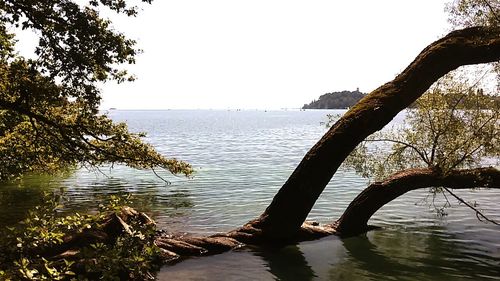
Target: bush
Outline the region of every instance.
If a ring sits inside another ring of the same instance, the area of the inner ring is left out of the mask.
[[[106,204],[101,204],[94,214],[83,214],[76,213],[66,216],[60,215],[61,205],[61,195],[53,194],[46,194],[43,199],[43,203],[29,212],[27,218],[13,227],[8,227],[0,233],[0,280],[150,280],[155,278],[152,272],[157,270],[161,262],[159,249],[154,243],[156,228],[154,224],[147,223],[133,216],[126,222],[127,230],[111,239],[86,244],[82,243],[78,244],[78,248],[71,247],[60,252],[70,238],[78,234],[102,231],[105,224],[114,215],[118,216],[130,197],[112,195]]]

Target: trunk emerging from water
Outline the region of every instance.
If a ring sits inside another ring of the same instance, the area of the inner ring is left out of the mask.
[[[486,27],[473,27],[451,32],[446,36],[426,47],[406,69],[393,80],[373,91],[352,108],[339,120],[330,129],[309,151],[286,182],[275,196],[270,204],[261,216],[235,231],[250,239],[254,239],[258,243],[265,242],[293,240],[317,199],[341,164],[353,149],[369,135],[381,129],[395,117],[399,112],[407,107],[423,94],[435,81],[450,71],[455,69],[459,66],[491,62],[500,60],[500,32],[498,28]]]
[[[369,135],[381,129],[395,117],[398,113],[416,100],[437,80],[448,72],[462,65],[485,63],[500,60],[500,28],[474,27],[452,32],[425,48],[409,66],[392,81],[380,87],[365,97],[342,117],[309,151],[260,217],[230,232],[217,234],[206,237],[195,237],[183,234],[179,235],[164,233],[156,238],[155,242],[162,250],[164,261],[179,261],[184,257],[216,254],[248,244],[260,244],[271,243],[275,245],[314,239],[330,235],[353,235],[368,229],[367,221],[380,207],[408,191],[413,189],[441,185],[453,188],[488,187],[498,187],[500,180],[500,171],[490,168],[461,171],[442,177],[427,169],[414,170],[401,172],[384,182],[371,185],[354,200],[340,219],[334,224],[321,226],[315,222],[304,222],[313,205],[340,165],[354,148]]]
[[[416,100],[438,79],[455,68],[464,65],[492,62],[500,60],[500,28],[474,27],[455,31],[425,48],[409,66],[392,81],[380,87],[365,97],[342,117],[309,151],[260,217],[230,232],[217,234],[207,237],[178,236],[165,234],[157,238],[157,245],[164,250],[165,260],[178,260],[184,256],[214,254],[247,244],[259,244],[270,243],[274,245],[313,239],[335,234],[349,235],[367,230],[367,221],[375,211],[388,202],[412,189],[444,183],[452,178],[441,178],[426,170],[415,170],[413,180],[420,183],[411,186],[397,185],[406,181],[412,182],[411,177],[407,178],[402,174],[398,174],[382,188],[376,188],[372,185],[353,202],[342,218],[332,225],[321,226],[316,223],[304,222],[315,202],[338,168],[353,149],[369,135],[381,129],[395,117],[398,113]],[[478,179],[482,172],[495,174],[494,182],[498,183],[500,172],[496,170],[478,169],[476,174],[453,175],[461,179],[469,179],[467,187],[490,186]],[[450,187],[457,188],[458,184]]]

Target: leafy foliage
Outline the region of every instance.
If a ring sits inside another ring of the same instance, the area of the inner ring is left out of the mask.
[[[164,168],[173,173],[192,174],[190,164],[160,155],[149,145],[140,141],[144,134],[131,134],[124,123],[115,124],[107,116],[99,114],[100,92],[96,83],[112,80],[120,82],[134,79],[125,70],[119,69],[120,65],[133,63],[138,52],[133,41],[112,29],[110,21],[99,17],[98,8],[103,6],[133,17],[139,7],[127,5],[124,0],[111,0],[91,1],[85,6],[66,0],[35,1],[31,0],[2,0],[0,7],[0,180],[12,178],[27,172],[52,172],[81,163],[94,166],[106,163],[122,163],[135,168]],[[37,60],[24,59],[14,52],[15,43],[13,34],[9,32],[9,27],[35,30],[39,36],[39,43],[36,49]]]
[[[346,165],[351,166],[363,176],[381,179],[399,171],[411,168],[430,168],[445,175],[450,171],[460,168],[472,168],[487,164],[498,164],[500,153],[500,101],[498,97],[487,95],[475,85],[466,82],[463,77],[456,77],[457,74],[449,74],[439,81],[425,94],[416,103],[415,108],[407,111],[404,124],[400,127],[377,133],[369,137],[354,150],[346,161]]]
[[[99,6],[107,7],[117,12],[132,16],[137,14],[138,7],[127,5],[127,1],[121,0],[91,0],[84,6],[69,0],[49,0],[45,1],[27,0],[1,0],[0,5],[0,21],[2,25],[9,25],[24,29],[30,29],[36,31],[39,36],[39,44],[35,51],[38,59],[29,63],[43,74],[48,74],[51,78],[59,77],[62,84],[73,89],[69,95],[83,97],[92,104],[97,104],[99,100],[98,92],[93,83],[110,79],[121,81],[132,78],[123,70],[116,67],[124,63],[134,63],[134,59],[138,51],[134,46],[136,42],[127,38],[122,34],[113,30],[110,21],[99,16]],[[142,0],[150,4],[151,0]]]
[[[66,216],[60,216],[61,203],[61,196],[56,194],[46,194],[41,205],[29,212],[29,216],[15,227],[5,229],[0,237],[0,250],[2,254],[0,258],[0,280],[148,280],[153,278],[151,271],[155,270],[159,263],[159,250],[154,243],[154,239],[156,231],[154,225],[145,225],[139,221],[128,222],[131,229],[130,235],[119,236],[113,244],[95,243],[81,250],[78,256],[78,264],[73,260],[44,258],[41,254],[46,250],[63,243],[63,238],[69,234],[78,233],[88,229],[97,229],[105,217],[111,212],[118,212],[127,201],[128,197],[111,196],[105,205],[101,205],[97,214],[90,214],[82,215],[78,213]]]
[[[449,12],[450,16],[449,20],[454,26],[463,27],[486,25],[498,26],[500,23],[500,2],[496,0],[454,0],[447,4],[447,11]]]
[[[476,26],[490,26],[500,28],[500,1],[496,0],[452,0],[447,4],[446,9],[449,14],[449,21],[453,27],[458,28]],[[497,87],[497,91],[500,91],[500,62],[491,63],[492,67],[492,73],[496,73]]]

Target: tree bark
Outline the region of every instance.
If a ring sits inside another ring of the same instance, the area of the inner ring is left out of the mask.
[[[204,237],[196,237],[181,235],[163,235],[157,238],[156,243],[164,252],[165,261],[176,262],[186,257],[211,255],[245,246],[245,244],[256,244],[272,242],[274,246],[290,243],[316,239],[331,235],[336,235],[345,237],[359,234],[371,230],[368,221],[375,212],[386,204],[409,191],[422,188],[441,186],[452,189],[487,188],[500,188],[500,171],[495,168],[490,167],[462,170],[455,170],[445,175],[427,168],[405,170],[397,173],[382,182],[377,182],[370,185],[357,196],[350,204],[342,216],[333,224],[321,226],[314,222],[304,222],[295,234],[289,236],[285,239],[280,241],[270,241],[264,238],[260,229],[252,228],[248,225],[236,230]]]
[[[350,204],[343,214],[334,224],[338,234],[341,236],[352,236],[369,230],[368,221],[374,213],[386,204],[409,191],[422,188],[433,187],[445,187],[453,189],[465,189],[477,187],[492,188],[500,188],[500,171],[494,168],[482,168],[463,170],[454,170],[446,175],[442,175],[430,169],[410,169],[399,172],[381,182],[376,182],[370,185],[357,196]]]
[[[430,169],[411,169],[399,172],[382,182],[377,182],[370,185],[353,200],[339,220],[332,224],[321,226],[315,222],[304,222],[297,232],[279,243],[272,241],[274,247],[291,242],[297,242],[316,239],[330,235],[349,236],[356,235],[369,230],[367,223],[371,216],[379,209],[386,204],[409,191],[421,188],[440,186],[455,189],[466,189],[475,187],[500,188],[500,171],[493,167],[453,171],[446,175],[442,175]],[[244,247],[245,243],[252,244],[270,242],[266,239],[256,240],[260,235],[261,229],[252,229],[247,225],[240,229],[226,233],[221,233],[203,237],[184,234],[170,234],[164,231],[160,231],[154,242],[161,252],[161,261],[167,263],[175,263],[189,257],[213,255],[239,248]],[[146,215],[128,207],[123,207],[120,213],[110,213],[103,221],[101,227],[94,229],[87,229],[64,236],[62,243],[51,248],[40,249],[32,254],[40,255],[52,260],[78,260],[82,249],[98,242],[109,244],[114,244],[120,235],[133,235],[129,223],[133,220],[139,221],[144,225],[150,225],[155,223]]]
[[[500,176],[497,170],[480,169],[454,173],[444,177],[439,177],[428,170],[413,170],[414,178],[403,173],[375,187],[374,184],[356,198],[336,224],[321,226],[317,223],[304,222],[313,205],[335,172],[351,151],[370,134],[380,129],[392,120],[398,112],[407,107],[426,91],[432,83],[448,72],[462,65],[484,63],[500,60],[500,28],[476,27],[455,31],[425,48],[409,66],[392,81],[378,88],[364,98],[343,116],[309,151],[260,217],[235,230],[207,237],[175,236],[163,233],[155,241],[162,250],[165,261],[176,261],[185,256],[214,254],[240,247],[245,243],[250,244],[272,243],[279,244],[314,239],[338,233],[339,229],[344,234],[355,233],[367,229],[366,223],[371,215],[386,203],[410,190],[426,186],[447,185],[453,188],[465,188],[481,186],[498,187]],[[78,255],[78,251],[72,248],[77,243],[96,240],[108,241],[109,235],[116,224],[119,232],[127,233],[126,218],[138,215],[129,210],[122,220],[110,220],[107,228],[98,235],[91,233],[84,237],[69,237],[65,245],[57,250],[57,257],[73,257]],[[481,179],[478,175],[492,175]]]
[[[406,69],[393,80],[373,91],[359,102],[340,119],[330,129],[309,151],[273,199],[271,203],[260,217],[248,223],[239,230],[243,232],[254,229],[258,229],[257,240],[268,240],[277,241],[286,240],[296,235],[317,199],[338,168],[352,150],[369,135],[381,129],[394,118],[396,114],[411,104],[419,97],[438,79],[450,71],[460,66],[465,65],[491,62],[500,60],[500,29],[490,27],[473,27],[452,32],[426,47]]]

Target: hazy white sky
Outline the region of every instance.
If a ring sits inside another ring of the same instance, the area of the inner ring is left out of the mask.
[[[103,87],[103,108],[115,107],[121,109],[188,109],[207,108],[222,109],[231,108],[254,109],[297,108],[327,92],[359,89],[363,92],[368,92],[388,81],[405,68],[424,47],[444,34],[448,27],[444,10],[444,0],[381,0],[377,1],[291,0],[156,0],[136,18],[114,18],[115,27],[138,41],[138,46],[145,51],[129,69],[139,77],[137,81],[120,85],[108,84]]]

